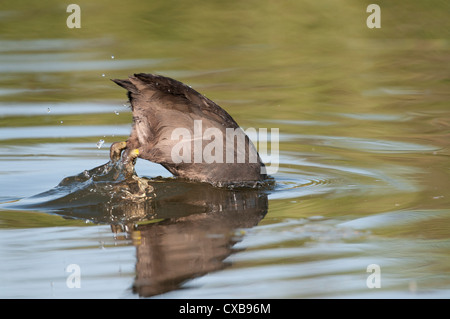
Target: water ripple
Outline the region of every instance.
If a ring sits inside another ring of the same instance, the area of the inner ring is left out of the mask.
[[[81,137],[102,136],[106,135],[125,136],[129,135],[130,129],[130,125],[109,125],[91,126],[87,125],[80,129],[80,126],[61,125],[59,126],[43,126],[38,129],[35,127],[12,127],[0,128],[0,140],[30,139],[45,138],[64,138]]]

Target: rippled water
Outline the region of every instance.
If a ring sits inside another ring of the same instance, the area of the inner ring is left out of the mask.
[[[450,120],[449,67],[450,47],[449,6],[440,1],[410,1],[406,4],[379,3],[382,10],[382,29],[370,30],[365,23],[367,6],[355,1],[344,4],[308,1],[291,3],[262,1],[228,3],[195,1],[194,5],[173,6],[167,1],[112,3],[106,7],[82,2],[82,29],[67,29],[65,6],[51,0],[45,4],[3,4],[0,13],[0,295],[4,298],[207,298],[373,298],[450,298]],[[112,179],[104,170],[111,143],[125,139],[130,132],[131,118],[124,91],[108,79],[125,77],[134,72],[152,72],[174,77],[188,84],[224,107],[243,128],[278,128],[280,133],[279,171],[273,175],[275,186],[264,189],[225,189],[174,180],[163,167],[139,159],[135,170],[152,191],[145,198],[128,198],[123,181]],[[379,265],[381,288],[370,288],[368,265]],[[70,266],[80,266],[80,288],[70,288]]]

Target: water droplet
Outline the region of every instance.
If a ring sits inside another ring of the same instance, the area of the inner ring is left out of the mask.
[[[117,115],[121,114],[116,110],[113,112]]]
[[[100,149],[104,143],[105,141],[102,139],[100,139],[97,143],[96,145],[98,149]]]

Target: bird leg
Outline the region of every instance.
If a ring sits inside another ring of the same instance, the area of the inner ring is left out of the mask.
[[[116,142],[111,145],[110,150],[110,159],[112,162],[116,162],[120,159],[122,151],[127,147],[127,145],[126,141],[122,141],[124,142]]]
[[[139,155],[139,151],[138,149],[134,149],[128,152],[123,160],[123,166],[124,172],[126,177],[132,177],[135,171],[134,168],[136,161],[136,159]]]
[[[110,159],[112,163],[117,163],[122,157],[122,166],[124,174],[127,178],[133,176],[135,171],[134,168],[136,161],[136,159],[139,155],[139,151],[136,147],[135,149],[127,150],[127,141],[121,142],[116,142],[111,145],[110,150]],[[123,156],[122,154],[123,151]]]

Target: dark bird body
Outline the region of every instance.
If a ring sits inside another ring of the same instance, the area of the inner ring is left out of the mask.
[[[174,175],[187,179],[215,184],[224,184],[244,182],[257,182],[266,178],[265,167],[258,154],[253,144],[230,115],[217,104],[183,83],[167,77],[142,73],[131,76],[125,80],[112,80],[127,90],[133,115],[133,125],[131,134],[127,141],[115,146],[120,151],[124,148],[124,157],[139,157],[162,165]],[[218,144],[223,150],[215,149],[211,154],[215,155],[223,153],[223,157],[213,162],[197,161],[199,154],[194,144],[200,141],[195,142],[196,123],[201,123],[201,137],[208,128],[221,133],[209,138],[202,137],[200,144],[202,149],[217,138],[223,139]],[[173,148],[181,141],[177,138],[173,139],[173,132],[178,128],[186,129],[190,134],[190,155],[190,161],[177,162],[173,157]],[[243,139],[244,143],[235,142],[231,148],[233,162],[226,161],[226,153],[230,151],[229,143],[227,148],[227,128],[236,131]],[[112,145],[111,154],[118,151]],[[240,154],[244,156],[239,160]]]

